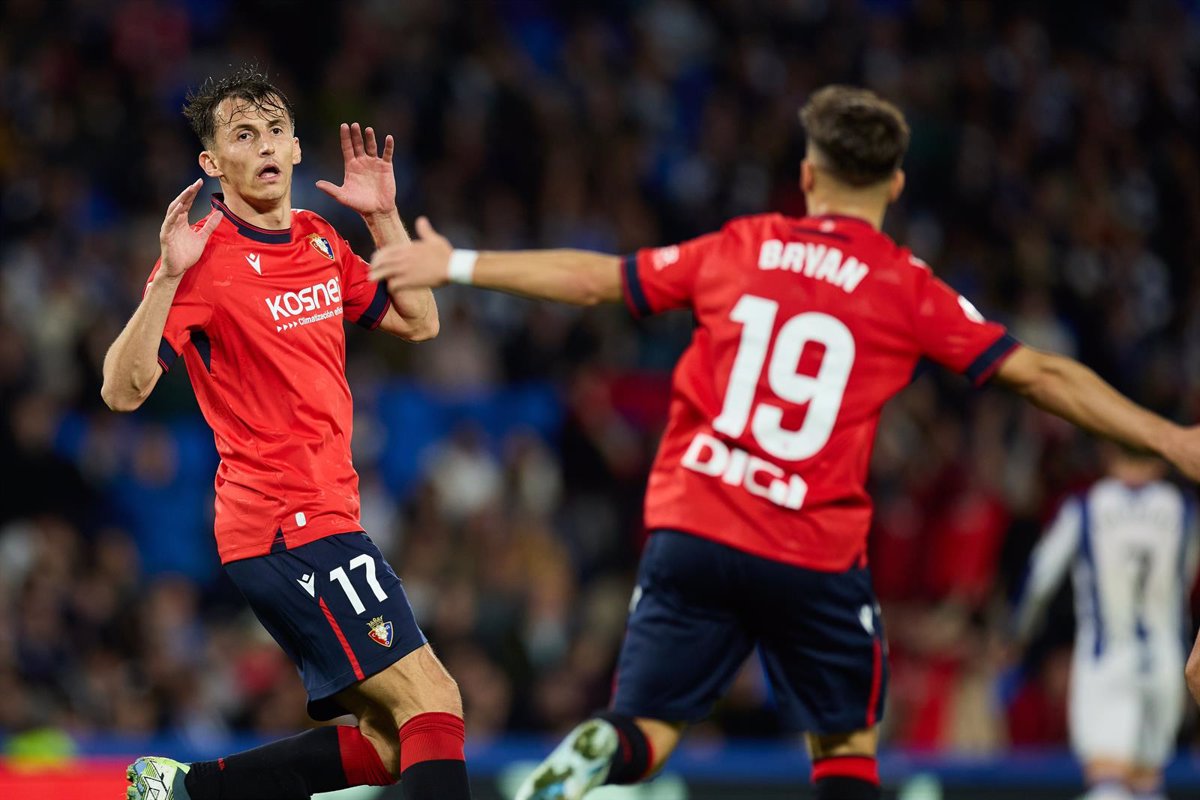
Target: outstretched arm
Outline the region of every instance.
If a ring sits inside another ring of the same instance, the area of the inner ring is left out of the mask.
[[[183,276],[199,259],[209,239],[223,217],[215,210],[201,229],[193,230],[188,223],[188,212],[202,185],[202,180],[198,180],[180,194],[169,206],[160,230],[161,264],[134,314],[108,351],[104,360],[101,396],[111,410],[126,412],[136,410],[149,396],[163,372],[158,360],[158,351],[170,309]]]
[[[604,302],[619,302],[622,298],[621,259],[617,256],[572,249],[498,252],[455,251],[447,239],[436,232],[425,216],[417,220],[418,240],[406,246],[388,246],[377,251],[372,259],[372,280],[387,280],[389,292],[414,287],[436,287],[454,281],[535,298],[581,305],[592,305]]]
[[[1021,346],[998,367],[995,379],[1016,391],[1035,405],[1093,433],[1136,448],[1156,453],[1170,461],[1192,480],[1200,480],[1200,427],[1182,427],[1136,404],[1117,391],[1089,368],[1070,358]]]
[[[388,135],[380,155],[373,127],[362,129],[358,123],[349,124],[340,125],[340,137],[345,169],[345,177],[340,187],[322,179],[316,186],[344,205],[361,214],[377,248],[391,245],[404,246],[411,242],[399,216],[395,201],[396,189],[392,159],[394,151],[394,138]],[[412,342],[433,338],[438,333],[439,321],[435,299],[427,287],[395,289],[389,288],[391,304],[379,328]]]

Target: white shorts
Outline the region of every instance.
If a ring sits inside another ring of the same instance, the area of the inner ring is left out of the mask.
[[[1184,708],[1183,651],[1178,647],[1155,647],[1148,670],[1139,669],[1143,648],[1129,646],[1109,649],[1098,659],[1076,647],[1070,688],[1069,719],[1072,748],[1081,760],[1114,760],[1152,768],[1162,767],[1172,756]]]

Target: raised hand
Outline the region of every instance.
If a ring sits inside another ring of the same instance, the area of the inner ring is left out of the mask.
[[[221,211],[214,211],[200,230],[193,229],[188,220],[189,210],[203,183],[201,178],[188,187],[169,205],[160,232],[161,264],[161,274],[173,278],[179,278],[199,260],[211,236],[223,218]]]
[[[376,251],[371,260],[370,278],[375,281],[386,281],[388,290],[392,293],[407,289],[442,286],[447,282],[450,257],[453,248],[449,241],[435,230],[427,218],[423,216],[416,221],[417,240],[407,243],[392,244]]]
[[[374,129],[368,126],[364,131],[357,122],[349,125],[343,123],[340,127],[340,137],[345,169],[345,175],[341,186],[322,180],[317,182],[316,186],[347,207],[365,216],[392,212],[396,206],[396,187],[392,161],[395,143],[391,134],[386,137],[382,155],[379,155]]]

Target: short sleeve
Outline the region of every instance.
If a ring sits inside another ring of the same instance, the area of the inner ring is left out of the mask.
[[[355,253],[347,241],[343,239],[341,243],[339,262],[342,276],[343,293],[343,306],[346,316],[352,321],[369,330],[374,330],[382,321],[390,304],[390,298],[385,283],[369,280],[369,264]]]
[[[203,330],[208,324],[212,315],[211,301],[203,292],[203,263],[199,263],[188,270],[180,281],[165,323],[158,354],[158,360],[164,371],[169,371],[195,333]],[[161,268],[161,258],[155,265],[146,283],[144,296]]]
[[[691,307],[697,275],[706,258],[710,257],[720,243],[722,233],[711,233],[680,244],[641,250],[624,258],[622,273],[623,294],[626,304],[634,317],[638,318],[673,309]]]
[[[913,266],[921,272],[914,304],[913,315],[914,333],[922,353],[947,368],[965,375],[977,386],[986,382],[1005,359],[1019,346],[1019,342],[1009,334],[1004,326],[987,320],[967,299],[936,277],[925,266]]]

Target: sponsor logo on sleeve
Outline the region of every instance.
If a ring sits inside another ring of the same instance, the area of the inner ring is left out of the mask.
[[[966,317],[973,322],[982,324],[986,321],[984,317],[971,302],[961,295],[959,295],[958,302]]]
[[[656,271],[660,271],[678,262],[680,255],[680,249],[676,244],[655,249],[652,253],[651,258],[651,262]]]

